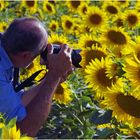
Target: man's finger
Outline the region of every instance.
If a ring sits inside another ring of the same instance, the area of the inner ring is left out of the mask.
[[[51,44],[47,44],[47,53],[49,54],[53,54],[53,46]]]
[[[67,52],[71,54],[72,53],[72,49],[70,47],[69,49],[68,47]]]
[[[61,47],[61,49],[59,53],[61,54],[62,53],[66,51],[67,51],[68,47],[66,44],[62,44]]]

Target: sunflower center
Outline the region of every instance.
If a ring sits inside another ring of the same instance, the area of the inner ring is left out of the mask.
[[[102,86],[107,87],[111,87],[111,85],[113,81],[113,79],[110,79],[107,77],[105,72],[106,72],[105,68],[103,68],[99,70],[97,74],[97,77],[98,81]]]
[[[74,27],[74,30],[78,30],[79,28],[76,24]]]
[[[100,24],[102,20],[101,16],[95,13],[96,14],[92,14],[90,17],[90,21],[91,23],[96,25]]]
[[[80,1],[71,1],[71,3],[72,7],[76,9],[77,8],[79,7],[80,3]]]
[[[69,30],[72,26],[72,22],[71,22],[67,20],[66,22],[66,26]]]
[[[118,19],[116,22],[117,22],[117,27],[119,27],[123,26],[123,20],[122,19]]]
[[[137,57],[139,61],[140,59],[140,49],[137,54]]]
[[[46,9],[48,9],[48,11],[52,12],[50,11],[52,11],[52,7],[50,5],[46,5]]]
[[[26,1],[27,6],[30,7],[34,7],[35,3],[35,1]]]
[[[102,45],[98,42],[94,40],[88,40],[87,42],[86,40],[85,47],[92,47],[92,45],[93,45],[97,46],[95,45],[100,46]]]
[[[2,6],[0,2],[0,4],[0,9]]]
[[[51,27],[51,28],[54,32],[56,29],[56,25],[54,23]]]
[[[117,1],[123,4],[127,2],[124,0],[119,0]]]
[[[62,86],[60,85],[59,85],[56,90],[55,93],[58,94],[63,94],[64,90]]]
[[[117,7],[112,6],[108,6],[107,9],[108,12],[112,14],[117,14],[118,12],[119,11],[115,8]]]
[[[131,16],[128,16],[128,22],[131,24],[135,24],[136,23],[138,19],[137,20],[137,16],[133,15],[129,15]]]
[[[95,60],[95,58],[99,59],[100,61],[102,57],[105,58],[106,57],[106,53],[105,55],[102,51],[98,50],[90,50],[92,51],[87,51],[85,59],[86,61],[87,66],[89,63],[89,61],[90,63],[92,59]]]
[[[122,94],[119,94],[116,99],[117,99],[117,102],[118,104],[124,111],[132,116],[137,117],[135,118],[140,118],[140,109],[139,108],[140,104],[140,100],[138,100],[132,96],[127,96],[129,95],[126,96]]]
[[[48,2],[54,5],[55,5],[55,1],[53,0],[48,0]]]
[[[85,14],[87,10],[87,7],[83,7],[82,12]]]
[[[120,45],[126,44],[126,38],[123,33],[122,33],[118,31],[110,30],[112,31],[109,31],[107,35],[108,35],[109,40],[115,44]]]
[[[3,29],[4,30],[6,30],[6,26],[4,24]]]

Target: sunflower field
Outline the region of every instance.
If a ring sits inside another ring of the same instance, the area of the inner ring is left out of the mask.
[[[8,1],[0,0],[0,32],[4,32],[8,26],[15,18],[26,17],[34,17],[40,20],[45,26],[49,34],[48,43],[55,44],[67,44],[74,49],[81,49],[80,54],[82,59],[80,63],[81,67],[76,69],[67,79],[66,81],[60,84],[54,94],[51,111],[47,120],[37,134],[36,138],[56,139],[79,139],[83,138],[88,139],[140,139],[140,1],[128,0],[102,0],[98,1],[94,0],[66,0],[62,1],[58,0],[22,0]],[[43,69],[43,71],[35,78],[37,85],[40,78],[41,79],[47,71],[44,66],[40,65],[38,56],[29,67],[20,70],[20,81],[24,81],[36,71]],[[16,120],[11,120],[9,124],[4,124],[4,119],[0,119],[0,138],[24,138],[17,129],[15,124]]]

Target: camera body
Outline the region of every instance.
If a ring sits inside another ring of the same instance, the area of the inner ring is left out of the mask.
[[[72,64],[77,68],[81,68],[81,66],[79,64],[81,60],[82,59],[80,54],[79,54],[81,50],[73,50],[71,54],[71,56]],[[58,54],[61,48],[60,45],[54,44],[52,44],[53,48],[53,52],[54,54]],[[44,51],[44,52],[41,53],[41,56],[44,61],[47,61],[47,46],[45,50]]]

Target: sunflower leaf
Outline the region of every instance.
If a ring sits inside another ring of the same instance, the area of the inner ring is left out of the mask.
[[[105,111],[98,110],[94,110],[91,116],[90,121],[91,122],[95,124],[105,124],[110,122],[112,115],[112,111],[111,110]]]

